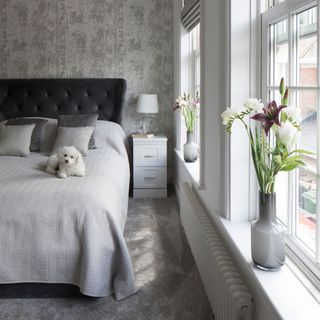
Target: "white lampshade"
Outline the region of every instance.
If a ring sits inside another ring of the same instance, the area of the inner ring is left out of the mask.
[[[141,113],[158,113],[158,104],[157,95],[155,94],[140,94],[138,98],[137,106],[136,108],[136,112]]]

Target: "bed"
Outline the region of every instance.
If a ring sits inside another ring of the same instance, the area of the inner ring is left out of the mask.
[[[95,130],[96,145],[98,149],[90,150],[85,160],[87,172],[84,178],[73,177],[59,179],[46,173],[44,167],[48,154],[33,152],[27,157],[0,156],[0,283],[56,283],[77,285],[83,294],[94,297],[102,297],[113,293],[117,301],[137,292],[130,258],[123,234],[127,214],[129,179],[130,174],[125,135],[120,125],[126,87],[126,81],[121,79],[50,79],[28,80],[0,80],[0,120],[22,117],[42,117],[55,119],[61,114],[76,114],[99,113],[99,118]]]

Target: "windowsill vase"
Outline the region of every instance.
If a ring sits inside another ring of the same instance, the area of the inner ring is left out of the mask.
[[[283,266],[285,259],[285,228],[276,220],[276,194],[266,194],[259,192],[259,219],[253,222],[251,226],[251,249],[252,259],[254,263],[258,268],[269,271],[277,270]]]
[[[191,162],[191,163],[196,161],[198,157],[198,146],[194,141],[194,133],[192,132],[187,132],[187,141],[184,145],[183,147],[184,157],[185,162]]]

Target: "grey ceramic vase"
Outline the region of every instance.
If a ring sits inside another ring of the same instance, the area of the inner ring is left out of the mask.
[[[259,197],[259,219],[253,222],[251,226],[251,249],[252,259],[254,263],[258,268],[271,271],[279,269],[284,264],[285,258],[285,228],[281,224],[277,222],[276,215],[276,194],[265,194],[260,192]]]
[[[194,141],[194,133],[192,132],[187,132],[187,141],[184,145],[183,148],[184,154],[184,158],[185,162],[194,162],[197,160],[198,156],[198,146]]]

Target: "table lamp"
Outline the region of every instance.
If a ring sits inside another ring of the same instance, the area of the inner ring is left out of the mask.
[[[140,94],[138,97],[137,107],[136,108],[136,112],[141,113],[147,114],[150,113],[158,113],[158,102],[157,95],[155,94]],[[143,134],[147,134],[147,131],[145,127],[145,118],[143,124],[143,125],[141,133]]]

